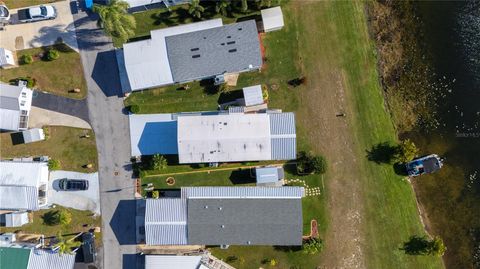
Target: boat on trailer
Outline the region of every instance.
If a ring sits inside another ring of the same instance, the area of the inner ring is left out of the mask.
[[[443,165],[443,161],[439,156],[435,154],[430,155],[415,159],[411,161],[406,164],[406,169],[409,176],[420,176],[420,175],[433,173],[439,170],[440,170]]]

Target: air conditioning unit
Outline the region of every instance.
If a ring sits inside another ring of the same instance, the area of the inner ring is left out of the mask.
[[[14,233],[5,233],[1,235],[0,236],[0,245],[11,245],[11,244],[16,242],[16,237]]]

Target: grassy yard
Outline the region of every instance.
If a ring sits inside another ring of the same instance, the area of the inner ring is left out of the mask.
[[[56,2],[61,0],[3,0],[2,2],[10,9],[14,9],[18,8],[31,6],[45,4]]]
[[[61,169],[83,172],[90,172],[97,171],[97,153],[94,134],[91,130],[58,126],[47,126],[48,137],[49,136],[47,140],[28,144],[21,144],[13,145],[12,134],[8,133],[4,133],[0,134],[0,154],[2,159],[18,157],[38,156],[45,155],[57,160],[61,161]],[[90,163],[94,165],[91,169],[83,168],[84,165]],[[81,138],[86,134],[91,136],[88,138]]]
[[[53,45],[53,46],[38,48],[22,50],[17,51],[16,53],[21,65],[15,68],[2,70],[0,72],[0,80],[7,82],[14,80],[20,77],[30,77],[36,80],[36,84],[34,88],[70,98],[81,99],[85,98],[87,91],[86,82],[83,75],[83,70],[79,54],[64,44]],[[45,56],[39,58],[39,54],[43,54],[51,48],[56,48],[60,53],[60,57],[52,61],[45,60]],[[30,64],[21,64],[22,56],[28,54],[34,57],[34,62]],[[81,89],[78,93],[71,91],[76,88]]]
[[[311,150],[325,155],[330,164],[330,171],[323,182],[319,177],[306,180],[310,186],[323,186],[324,182],[327,188],[321,197],[307,197],[304,202],[304,221],[315,217],[320,222],[322,239],[327,237],[325,255],[306,256],[299,251],[269,247],[231,247],[227,250],[213,249],[214,255],[226,259],[230,256],[237,256],[237,260],[231,263],[238,268],[248,268],[269,267],[260,263],[263,258],[274,258],[277,262],[276,268],[314,268],[319,265],[328,268],[351,268],[364,263],[366,268],[443,268],[441,258],[408,256],[399,249],[411,235],[423,235],[424,231],[419,218],[411,186],[395,173],[391,166],[372,163],[366,157],[366,151],[378,143],[397,140],[391,119],[386,111],[376,68],[375,48],[368,35],[363,2],[290,1],[283,6],[285,25],[284,30],[266,34],[263,39],[267,61],[261,72],[254,72],[240,75],[238,88],[261,83],[269,87],[269,107],[296,112],[298,150]],[[192,103],[185,106],[180,102],[174,105],[176,99],[183,98],[185,93],[170,87],[131,94],[125,104],[138,104],[142,113],[176,112],[216,107],[219,95],[209,96],[208,102],[201,102],[203,97],[196,96],[198,109]],[[361,218],[358,230],[347,231],[352,218],[345,213],[354,208]],[[294,88],[288,86],[287,81],[302,75],[307,77],[307,85]],[[182,184],[210,184],[205,181],[198,183],[195,178],[202,181],[202,176],[189,176],[178,178]],[[215,184],[231,184],[228,173],[221,172],[222,179],[209,175],[203,178],[211,178]],[[350,260],[355,253],[342,247],[348,244],[360,249],[361,253]],[[348,116],[343,120],[334,116],[339,111],[346,111]],[[191,87],[192,92],[203,93],[199,84]],[[161,187],[166,177],[148,178],[148,180],[158,180]],[[357,205],[351,197],[359,197]],[[334,239],[340,234],[341,241]],[[158,99],[163,99],[165,106]]]
[[[81,232],[85,232],[94,227],[101,227],[101,216],[93,216],[93,213],[89,211],[83,211],[69,208],[65,208],[57,205],[55,208],[36,211],[31,213],[30,218],[31,222],[23,226],[10,228],[4,227],[0,227],[0,233],[11,232],[20,232],[24,234],[42,234],[46,237],[55,236],[59,233],[63,234],[68,238],[73,234]],[[65,210],[71,213],[72,217],[71,223],[67,225],[55,225],[51,226],[44,223],[43,218],[44,214],[56,210]],[[96,235],[96,242],[101,243],[101,232]]]

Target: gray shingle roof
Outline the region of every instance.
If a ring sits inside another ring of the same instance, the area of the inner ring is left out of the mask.
[[[257,69],[261,68],[262,62],[257,26],[255,20],[250,20],[220,27],[177,35],[165,37],[171,71],[175,82],[183,82],[207,78],[226,73],[231,73]]]
[[[226,245],[300,245],[302,241],[302,210],[301,199],[188,199],[188,216],[187,220],[188,230],[188,244]]]

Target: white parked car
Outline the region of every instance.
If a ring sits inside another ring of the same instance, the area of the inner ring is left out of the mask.
[[[0,23],[7,23],[10,19],[10,12],[6,6],[0,4]]]
[[[18,18],[20,22],[32,22],[44,20],[55,19],[57,16],[57,12],[55,8],[53,6],[49,5],[40,5],[42,6],[37,6],[18,10]]]

